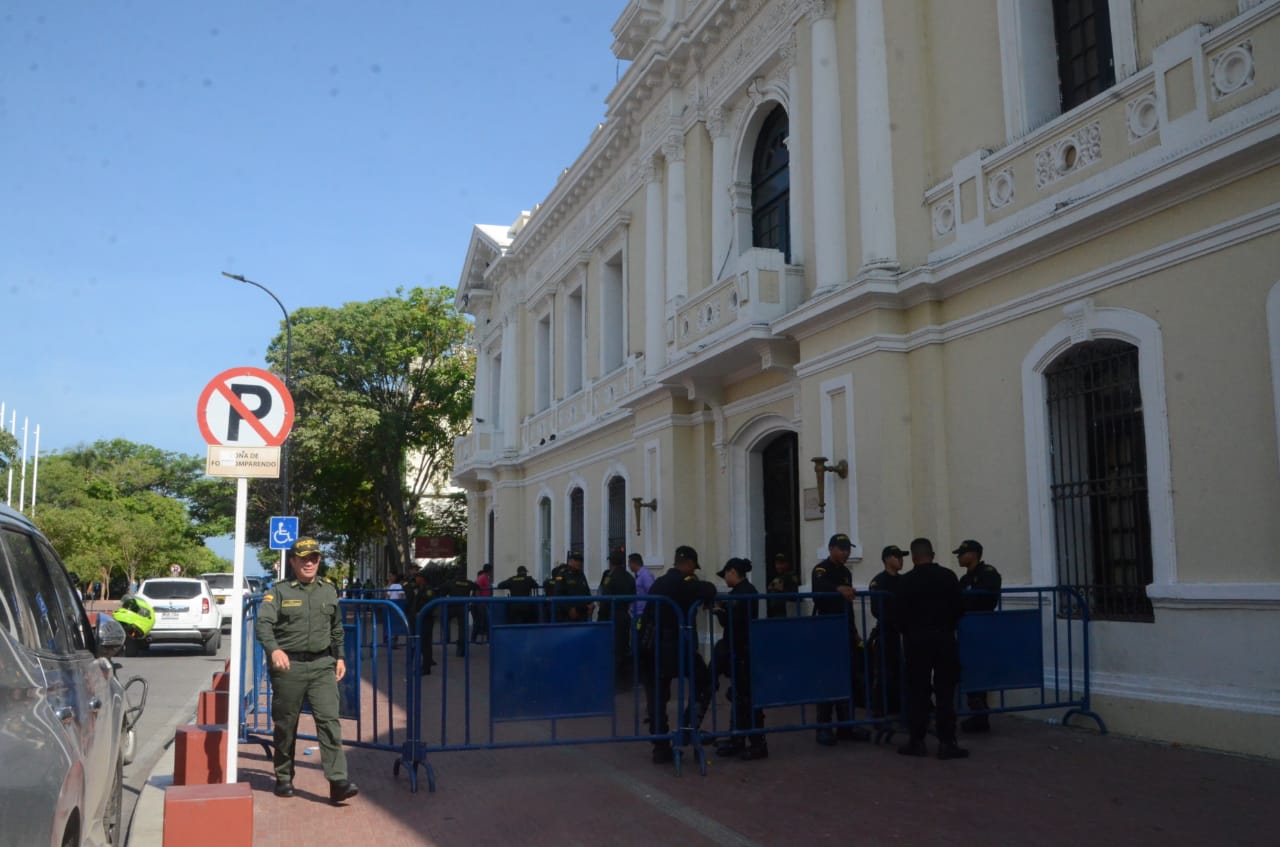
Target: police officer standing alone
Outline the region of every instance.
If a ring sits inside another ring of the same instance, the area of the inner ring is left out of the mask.
[[[791,562],[786,553],[777,553],[773,559],[774,575],[767,585],[768,593],[785,595],[799,593],[799,579],[793,571]],[[767,611],[768,617],[787,617],[789,604],[799,604],[795,597],[788,598],[770,599],[767,605]]]
[[[914,568],[902,577],[898,594],[904,638],[907,688],[907,706],[910,742],[899,748],[899,754],[925,757],[928,753],[925,742],[931,693],[936,705],[936,723],[939,746],[937,755],[940,760],[966,758],[969,753],[956,744],[955,694],[960,671],[956,627],[963,611],[960,587],[954,572],[934,562],[934,551],[929,538],[917,538],[909,545]]]
[[[330,801],[336,805],[357,795],[358,787],[348,780],[346,757],[342,745],[337,684],[346,674],[343,652],[344,634],[337,592],[332,584],[318,579],[321,554],[317,540],[301,536],[293,546],[290,557],[294,578],[274,585],[263,597],[255,632],[269,658],[273,697],[275,796],[293,796],[294,756],[299,716],[304,699],[310,704],[319,741],[323,770],[330,784]]]
[[[965,572],[960,578],[959,582],[963,595],[963,604],[965,612],[980,611],[994,611],[998,606],[1003,579],[997,569],[982,560],[983,546],[975,540],[969,539],[964,541],[953,551]],[[981,713],[971,715],[961,722],[961,728],[967,733],[983,733],[991,731],[987,713],[988,705],[987,691],[971,691],[966,695],[968,711]]]

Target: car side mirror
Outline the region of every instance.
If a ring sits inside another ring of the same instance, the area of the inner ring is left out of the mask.
[[[98,615],[95,636],[97,647],[97,657],[102,658],[111,658],[118,654],[122,649],[126,639],[126,634],[122,625],[111,616],[105,613]]]

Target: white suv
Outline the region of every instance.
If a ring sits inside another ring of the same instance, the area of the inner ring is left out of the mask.
[[[215,599],[208,585],[201,578],[152,578],[144,581],[137,592],[150,604],[156,617],[154,625],[147,638],[148,644],[167,643],[188,643],[202,646],[206,655],[216,655],[221,645],[221,616]]]
[[[233,612],[232,601],[234,578],[234,573],[208,573],[201,576],[210,588],[220,611],[222,627],[226,628],[230,626]],[[249,592],[247,588],[241,589],[239,602],[243,603],[244,597],[248,596]]]

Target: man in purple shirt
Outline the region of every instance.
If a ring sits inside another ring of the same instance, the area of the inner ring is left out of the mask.
[[[642,556],[637,553],[631,553],[628,558],[628,566],[635,578],[637,595],[648,595],[655,578],[650,570],[645,568]],[[642,600],[637,600],[632,605],[631,611],[632,619],[638,621],[645,608],[646,602]]]

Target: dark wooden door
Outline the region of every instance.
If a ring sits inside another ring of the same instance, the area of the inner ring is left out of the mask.
[[[798,436],[794,433],[783,433],[775,438],[762,452],[763,522],[765,533],[765,581],[754,583],[761,591],[773,576],[773,561],[776,554],[782,553],[788,556],[793,565],[793,572],[799,576],[805,572],[804,564],[799,559],[800,511],[798,484]]]

